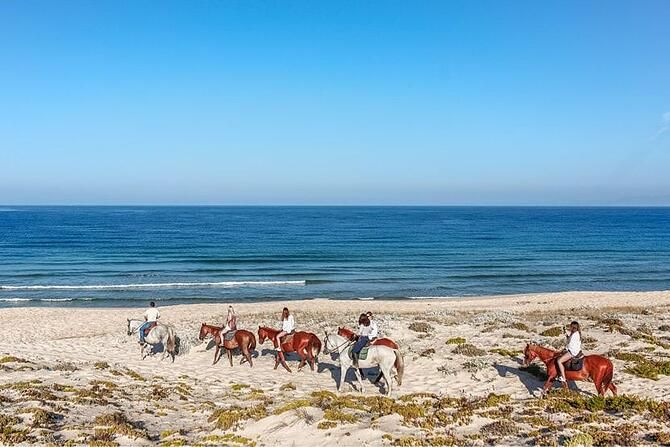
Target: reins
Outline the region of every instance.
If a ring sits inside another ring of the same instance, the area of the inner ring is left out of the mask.
[[[339,354],[340,352],[340,348],[346,345],[347,347],[355,343],[351,340],[344,340],[346,341],[341,344],[337,346],[336,346],[334,350]],[[330,340],[330,336],[328,333],[326,336],[326,340],[324,352],[325,353],[326,349],[330,352],[332,352],[332,350],[327,348],[328,344],[329,343],[326,342]]]

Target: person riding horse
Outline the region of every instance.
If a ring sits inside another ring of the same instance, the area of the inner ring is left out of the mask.
[[[237,318],[234,310],[231,304],[228,307],[228,311],[225,324],[220,332],[220,343],[223,344],[225,334],[231,331],[237,330],[236,321],[237,323]]]
[[[139,343],[144,345],[145,341],[145,330],[151,325],[156,322],[160,317],[160,313],[154,301],[150,301],[150,307],[145,311],[144,316],[145,321],[139,329]]]
[[[356,368],[358,368],[358,361],[361,350],[369,344],[378,334],[377,326],[372,326],[371,321],[367,314],[361,314],[359,317],[359,333],[355,344],[352,349],[352,353],[353,363]]]
[[[560,374],[558,378],[559,382],[566,382],[564,363],[583,354],[581,352],[581,332],[579,323],[576,321],[572,321],[569,326],[569,330],[566,330],[566,348],[556,361],[558,369]]]
[[[288,308],[284,307],[282,311],[282,330],[276,335],[275,340],[278,347],[278,352],[282,352],[281,342],[281,338],[287,335],[292,334],[295,330],[295,322],[294,318],[290,313]]]

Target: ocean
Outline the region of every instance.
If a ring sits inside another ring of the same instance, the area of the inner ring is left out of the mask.
[[[402,299],[584,290],[615,291],[670,290],[670,208],[498,207],[20,207],[0,206],[0,306],[143,306],[151,299],[163,304],[324,298],[337,299]]]

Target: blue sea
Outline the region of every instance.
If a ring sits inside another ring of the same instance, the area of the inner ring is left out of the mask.
[[[161,304],[314,298],[347,299],[401,299],[582,290],[645,291],[670,289],[670,208],[461,207],[0,207],[0,306],[95,306],[142,305],[150,298]]]

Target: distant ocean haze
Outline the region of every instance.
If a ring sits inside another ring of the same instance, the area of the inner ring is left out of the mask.
[[[460,207],[0,207],[0,306],[39,305],[81,305],[90,306],[144,305],[149,298],[168,303],[296,299],[312,298],[355,299],[488,295],[575,290],[602,290],[633,291],[670,289],[670,208]]]

